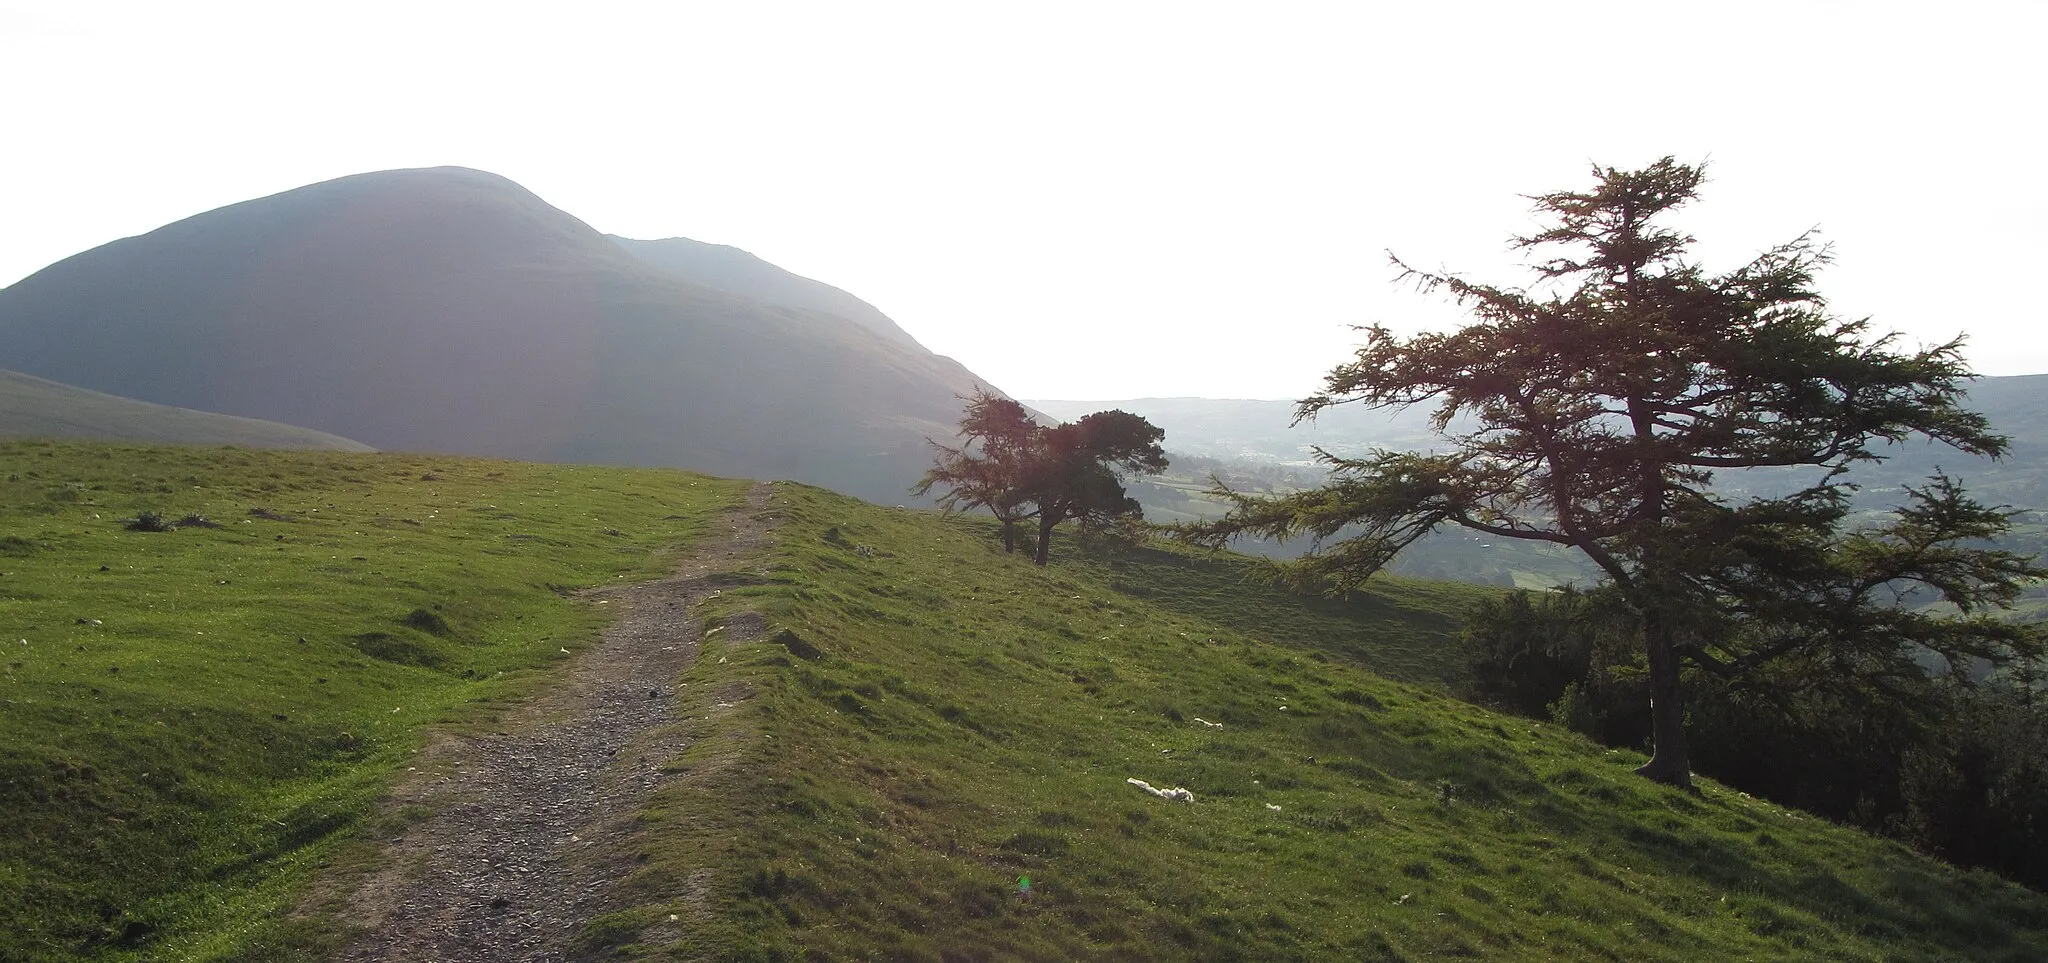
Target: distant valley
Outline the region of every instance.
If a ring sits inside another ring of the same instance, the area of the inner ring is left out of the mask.
[[[1176,465],[1164,476],[1131,486],[1152,522],[1188,521],[1222,514],[1224,503],[1205,494],[1212,472],[1237,489],[1269,490],[1296,488],[1318,483],[1325,471],[1314,461],[1314,448],[1353,457],[1376,448],[1425,451],[1436,443],[1426,408],[1389,412],[1342,406],[1324,411],[1316,421],[1293,425],[1294,401],[1190,398],[1142,398],[1113,400],[1027,400],[1025,404],[1062,420],[1105,408],[1120,408],[1143,416],[1163,428]],[[1904,485],[1923,483],[1937,469],[1957,476],[1980,500],[2024,510],[2009,543],[2018,550],[2048,555],[2048,375],[1981,377],[1972,384],[1969,403],[2012,441],[2008,455],[1998,460],[1969,456],[1922,440],[1884,450],[1886,461],[1857,468],[1860,508],[1878,512],[1898,503]],[[1393,569],[1400,574],[1539,589],[1575,580],[1590,581],[1595,573],[1579,555],[1532,544],[1506,542],[1463,532],[1436,533],[1401,556]],[[1723,473],[1717,483],[1730,494],[1787,492],[1804,477],[1792,471],[1753,470]],[[1241,543],[1240,550],[1276,557],[1295,557],[1310,547],[1304,543]]]

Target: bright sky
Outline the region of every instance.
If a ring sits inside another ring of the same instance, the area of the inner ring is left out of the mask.
[[[182,3],[0,0],[0,285],[78,251],[225,204],[359,171],[453,163],[499,172],[607,233],[726,242],[869,299],[919,339],[1020,397],[1101,399],[1156,395],[1297,398],[1356,340],[1346,325],[1379,321],[1406,330],[1454,325],[1456,314],[1392,283],[1384,252],[1498,283],[1524,280],[1504,240],[1533,224],[1521,195],[1587,186],[1589,164],[1637,167],[1666,154],[1711,164],[1705,199],[1687,220],[1710,267],[1727,268],[1814,225],[1835,243],[1838,262],[1820,280],[1838,310],[1924,342],[1968,333],[1971,362],[1986,374],[2048,373],[2048,310],[2035,290],[2047,260],[2048,3],[1723,2],[1697,3],[784,3]]]

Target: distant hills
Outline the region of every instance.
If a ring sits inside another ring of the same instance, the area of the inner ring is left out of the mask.
[[[1345,456],[1377,448],[1420,451],[1436,444],[1428,407],[1396,411],[1372,411],[1349,405],[1324,410],[1315,421],[1291,427],[1295,401],[1186,398],[1142,398],[1105,401],[1032,400],[1025,403],[1062,420],[1113,406],[1142,415],[1165,430],[1170,451],[1228,461],[1307,465],[1316,446]],[[1871,497],[1881,498],[1904,484],[1917,484],[1938,468],[1962,478],[1981,499],[2025,508],[2048,509],[2048,374],[1976,378],[1969,391],[1968,406],[1988,416],[1994,428],[2013,441],[2008,457],[1995,461],[1966,455],[1940,445],[1918,441],[1879,450],[1887,459],[1880,464],[1860,466],[1853,475]],[[1723,473],[1722,483],[1733,489],[1772,491],[1783,489],[1796,477],[1785,472]]]
[[[1213,472],[1238,489],[1288,489],[1319,483],[1324,470],[1310,462],[1315,445],[1341,455],[1356,455],[1372,449],[1425,450],[1438,443],[1425,408],[1388,412],[1343,405],[1326,411],[1314,422],[1291,427],[1295,401],[1188,398],[1141,398],[1117,400],[1029,400],[1026,405],[1067,421],[1089,412],[1116,407],[1142,415],[1163,429],[1174,465],[1165,476],[1136,483],[1130,488],[1152,521],[1179,522],[1221,515],[1228,504],[1206,494]],[[2014,550],[2048,557],[2048,375],[1981,377],[1970,386],[1969,404],[2012,440],[2008,456],[1998,460],[1970,456],[1923,440],[1881,450],[1887,460],[1857,467],[1851,476],[1861,487],[1857,507],[1870,511],[1886,510],[1904,502],[1903,485],[1920,485],[1937,469],[1961,479],[1972,495],[1985,503],[2025,510],[2003,543]],[[1550,547],[1491,538],[1454,528],[1434,533],[1401,555],[1392,569],[1399,574],[1537,589],[1595,578],[1596,572],[1578,554]],[[1786,468],[1720,472],[1716,486],[1731,494],[1784,495],[1812,478],[1811,473]],[[1283,543],[1243,541],[1238,550],[1284,558],[1296,557],[1310,547],[1307,538]]]
[[[371,452],[370,446],[334,435],[280,423],[153,404],[83,389],[9,371],[0,371],[0,438],[34,437],[212,445],[235,445],[257,448],[308,449]]]
[[[1065,421],[1099,410],[1117,407],[1143,416],[1166,431],[1167,445],[1171,450],[1210,458],[1305,464],[1312,456],[1309,449],[1317,445],[1342,454],[1374,447],[1409,449],[1427,446],[1433,438],[1426,410],[1370,411],[1354,406],[1342,406],[1325,411],[1316,421],[1291,426],[1297,402],[1288,400],[1175,397],[1096,401],[1074,400],[1031,400],[1024,403]]]
[[[795,276],[736,249],[681,239],[638,241],[607,237],[503,177],[460,167],[359,174],[225,207],[72,256],[0,292],[0,368],[160,404],[273,420],[352,438],[381,449],[480,454],[536,460],[682,466],[725,475],[798,479],[883,501],[898,500],[928,462],[925,437],[950,435],[962,395],[984,382],[960,364],[927,351],[875,308],[831,286]]]

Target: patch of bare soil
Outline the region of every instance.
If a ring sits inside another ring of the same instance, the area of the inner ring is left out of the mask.
[[[743,575],[765,547],[772,520],[766,484],[749,490],[744,508],[725,514],[665,580],[591,593],[594,601],[622,608],[600,642],[576,655],[560,679],[506,714],[489,737],[442,737],[420,754],[416,770],[395,789],[391,808],[421,807],[433,812],[388,842],[387,858],[341,902],[344,922],[364,929],[336,958],[342,960],[444,961],[567,961],[570,941],[587,921],[611,910],[609,891],[634,868],[620,852],[634,812],[647,795],[675,776],[659,769],[683,747],[672,744],[677,708],[676,676],[694,655],[700,641],[697,605],[723,588],[757,578]],[[760,632],[760,619],[733,619],[725,628],[735,633]]]

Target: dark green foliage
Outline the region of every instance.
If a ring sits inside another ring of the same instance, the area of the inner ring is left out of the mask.
[[[441,668],[447,664],[448,656],[429,641],[381,632],[371,632],[356,636],[351,642],[354,647],[369,657],[394,664],[431,668]]]
[[[404,625],[432,635],[445,637],[453,633],[450,625],[441,615],[423,608],[414,608],[402,621]]]
[[[153,510],[146,510],[139,513],[134,517],[123,522],[123,527],[131,531],[150,532],[167,532],[176,527],[161,514]]]
[[[9,535],[0,538],[0,556],[19,557],[27,557],[39,551],[40,547],[34,542],[21,536]]]
[[[1638,172],[1596,168],[1593,189],[1536,197],[1545,228],[1514,243],[1549,255],[1534,266],[1543,295],[1398,267],[1423,290],[1447,292],[1474,320],[1455,332],[1402,338],[1382,326],[1296,410],[1303,420],[1340,403],[1379,408],[1430,407],[1449,444],[1432,454],[1383,450],[1355,458],[1321,454],[1334,479],[1318,489],[1278,496],[1219,491],[1234,507],[1224,520],[1187,526],[1187,537],[1216,544],[1240,534],[1332,540],[1291,569],[1301,582],[1346,588],[1386,567],[1406,546],[1449,525],[1499,538],[1563,545],[1586,555],[1629,618],[1642,658],[1656,745],[1642,775],[1681,786],[1690,779],[1681,673],[1691,665],[1731,680],[1769,675],[1781,685],[1887,689],[1890,681],[1919,673],[1912,657],[1927,650],[1951,661],[2024,659],[2041,648],[2039,637],[1985,613],[2012,601],[2024,582],[2048,574],[2022,555],[1980,547],[2010,526],[2010,516],[1971,501],[1950,478],[1936,476],[1880,527],[1849,527],[1849,468],[1884,457],[1886,445],[1921,436],[1973,455],[2001,455],[2008,443],[1961,403],[1970,376],[1954,341],[1906,353],[1862,322],[1832,316],[1812,282],[1828,251],[1805,235],[1725,274],[1711,274],[1687,256],[1693,239],[1661,224],[1662,216],[1695,198],[1704,170],[1665,159]],[[1800,485],[1783,494],[1727,498],[1713,488],[1715,473],[1732,469],[1800,469]],[[1910,585],[1961,610],[1952,620],[1905,609],[1892,600]]]
[[[1640,749],[1647,745],[1648,721],[1632,617],[1611,591],[1584,592],[1568,587],[1553,593],[1516,592],[1479,602],[1465,622],[1463,645],[1469,668],[1468,691],[1475,701],[1538,719],[1549,719],[1610,744]]]
[[[1905,812],[1896,817],[1895,830],[1918,845],[1961,865],[1989,867],[2039,890],[2048,891],[2048,708],[2031,685],[2014,685],[1958,694],[1954,710],[1946,715],[1942,726],[1901,761],[1901,790]]]
[[[1917,671],[1896,675],[1886,689],[1837,685],[1785,671],[1742,686],[1697,668],[1689,674],[1688,724],[1697,738],[1694,759],[1697,771],[1759,796],[1892,837],[1967,867],[1993,870],[2038,889],[2048,889],[2048,720],[2025,679],[1996,678],[1977,686]],[[1518,593],[1477,605],[1464,635],[1471,676],[1466,684],[1475,699],[1535,718],[1551,719],[1612,746],[1641,750],[1650,743],[1640,657],[1625,645],[1604,593]]]

